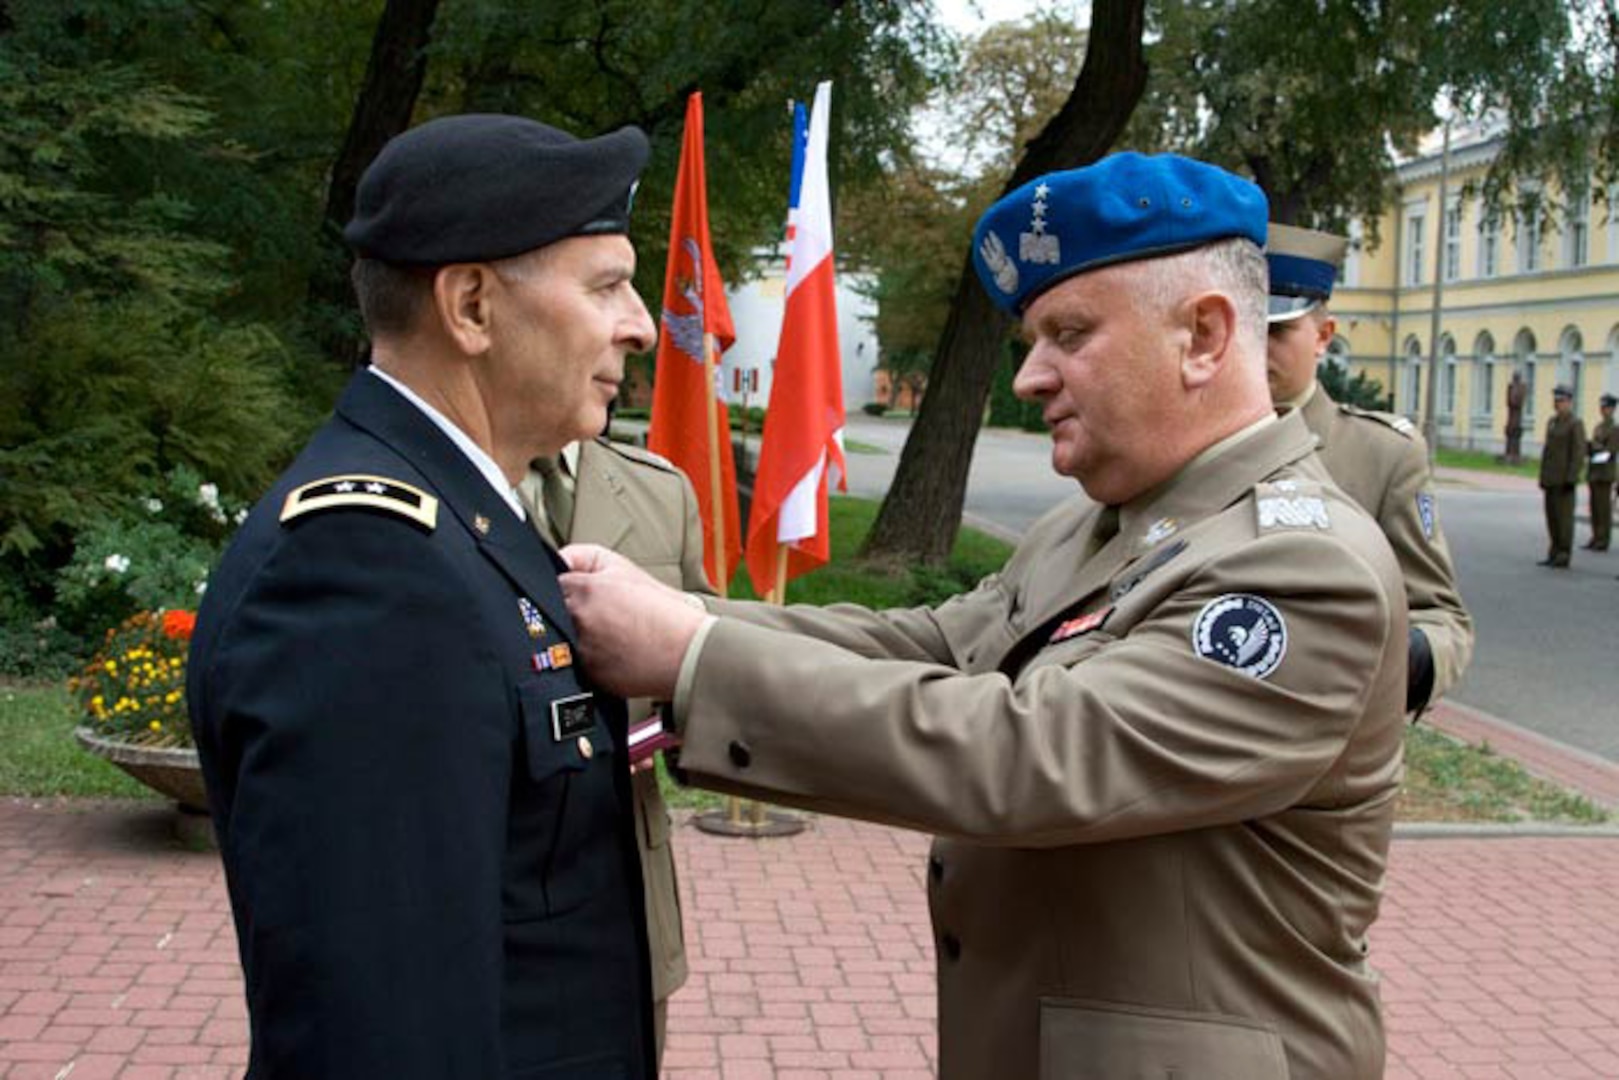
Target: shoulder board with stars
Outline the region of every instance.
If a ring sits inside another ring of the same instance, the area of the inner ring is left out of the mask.
[[[1416,433],[1416,426],[1406,417],[1397,414],[1365,409],[1348,403],[1339,403],[1339,410],[1347,415],[1375,421],[1407,438],[1413,437]]]
[[[366,475],[352,474],[328,477],[305,484],[291,491],[286,498],[280,517],[281,524],[285,524],[306,514],[332,509],[361,508],[380,510],[399,515],[430,532],[436,527],[438,499],[413,486],[391,479]]]
[[[1319,484],[1286,479],[1255,485],[1256,524],[1260,532],[1285,529],[1327,531],[1331,529],[1330,515]]]

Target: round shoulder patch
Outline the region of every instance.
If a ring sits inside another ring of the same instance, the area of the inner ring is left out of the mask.
[[[1226,594],[1209,601],[1200,611],[1194,621],[1191,633],[1193,648],[1200,657],[1230,667],[1255,678],[1263,679],[1276,670],[1285,655],[1287,643],[1286,627],[1280,612],[1268,600],[1249,594]]]

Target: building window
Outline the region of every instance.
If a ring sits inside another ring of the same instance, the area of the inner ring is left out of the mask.
[[[1540,269],[1541,226],[1538,206],[1532,205],[1520,211],[1517,230],[1518,256],[1518,270],[1522,273],[1534,272]]]
[[[1480,223],[1479,230],[1480,237],[1478,257],[1478,276],[1484,278],[1494,277],[1498,272],[1498,259],[1500,235],[1500,220],[1486,211]]]
[[[1590,208],[1590,194],[1588,190],[1570,203],[1568,228],[1566,238],[1566,264],[1571,268],[1585,267],[1589,262],[1590,230],[1589,226]]]
[[[1356,219],[1350,223],[1348,234],[1349,245],[1341,272],[1342,285],[1347,288],[1359,288],[1361,272],[1361,251],[1363,244],[1363,229],[1360,221]]]
[[[1406,280],[1407,285],[1420,284],[1423,280],[1423,269],[1425,261],[1425,213],[1413,213],[1407,219],[1408,257]]]
[[[1406,353],[1407,361],[1407,373],[1405,391],[1405,414],[1410,417],[1417,417],[1422,414],[1423,366],[1421,346],[1417,338],[1413,336],[1407,339]]]
[[[1448,335],[1441,340],[1440,358],[1440,396],[1439,407],[1441,423],[1447,425],[1451,423],[1455,413],[1457,370],[1454,341]]]
[[[1493,337],[1486,331],[1479,335],[1474,348],[1476,373],[1472,406],[1476,427],[1489,427],[1494,413],[1495,395],[1497,391],[1496,378],[1496,366]]]
[[[1462,209],[1460,203],[1456,202],[1447,207],[1444,216],[1444,242],[1443,257],[1444,279],[1448,281],[1459,279],[1461,266],[1461,243]]]

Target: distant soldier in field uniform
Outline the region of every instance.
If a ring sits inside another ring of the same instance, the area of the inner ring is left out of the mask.
[[[1600,399],[1601,418],[1592,430],[1589,446],[1588,482],[1590,499],[1591,539],[1585,546],[1589,550],[1608,551],[1611,541],[1614,489],[1616,477],[1616,459],[1619,455],[1619,428],[1614,425],[1614,411],[1619,399],[1611,394],[1603,394]]]
[[[713,594],[704,566],[704,538],[696,495],[687,477],[668,460],[644,450],[598,438],[569,444],[557,457],[538,459],[520,489],[538,531],[559,548],[571,542],[598,544],[625,555],[660,582],[687,592]],[[638,840],[644,880],[657,1047],[660,1060],[666,1040],[668,998],[686,981],[688,970],[668,811],[651,760],[634,775]],[[655,707],[649,698],[628,701],[630,725],[649,717]]]
[[[1549,537],[1548,555],[1537,565],[1568,569],[1573,545],[1576,491],[1587,454],[1587,439],[1582,420],[1572,412],[1572,391],[1567,385],[1557,385],[1553,391],[1554,414],[1548,421],[1540,460],[1539,483],[1543,490],[1545,514]]]
[[[1020,398],[1039,403],[1053,438],[1052,466],[1084,487],[1035,524],[1002,571],[937,608],[874,612],[852,605],[781,608],[680,596],[599,547],[570,547],[563,584],[586,657],[600,656],[621,693],[673,698],[684,770],[702,786],[936,833],[926,876],[937,954],[940,1080],[1203,1076],[1266,1080],[1374,1080],[1384,1073],[1384,1036],[1365,932],[1376,917],[1400,775],[1408,634],[1400,567],[1375,523],[1326,476],[1302,418],[1276,418],[1265,381],[1265,197],[1254,184],[1184,157],[1117,154],[1086,168],[1045,175],[1003,197],[978,222],[973,259],[986,291],[1020,322],[1031,347],[1014,383]]]
[[[1272,397],[1280,413],[1298,411],[1317,439],[1319,456],[1334,480],[1378,522],[1400,562],[1405,581],[1410,623],[1407,710],[1417,713],[1457,684],[1470,659],[1474,638],[1471,618],[1460,596],[1431,481],[1427,445],[1407,418],[1335,402],[1317,380],[1317,369],[1336,333],[1336,324],[1327,306],[1348,242],[1342,237],[1271,223],[1267,242],[1270,288],[1267,370]]]

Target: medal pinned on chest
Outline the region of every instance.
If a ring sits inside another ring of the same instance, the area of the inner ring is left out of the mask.
[[[518,602],[519,610],[529,637],[533,639],[537,639],[544,636],[546,632],[545,624],[537,607],[526,597],[519,597]]]

